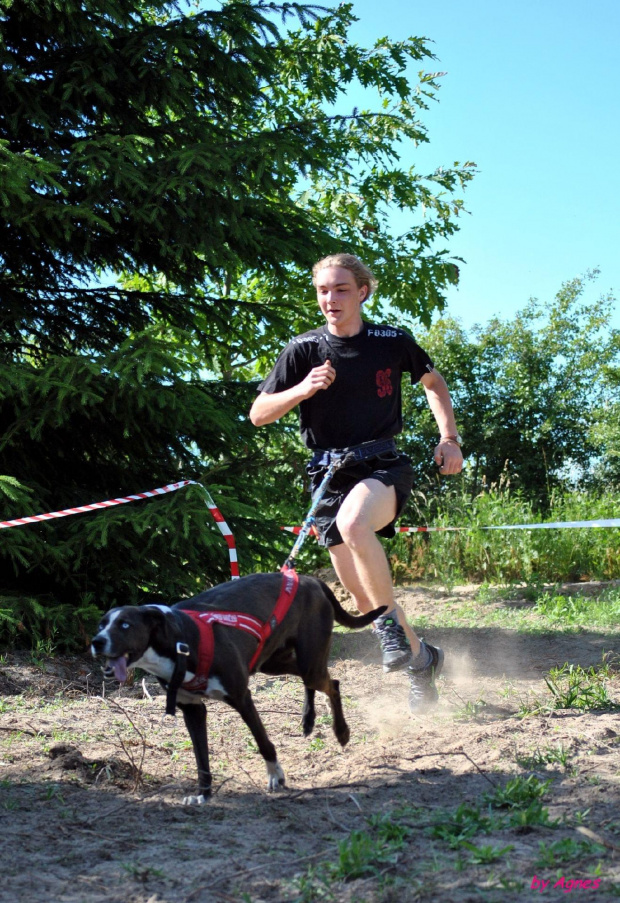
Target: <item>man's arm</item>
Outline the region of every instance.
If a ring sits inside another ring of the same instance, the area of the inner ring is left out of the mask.
[[[461,451],[457,442],[446,437],[455,437],[458,433],[452,404],[448,388],[444,379],[436,369],[429,373],[425,373],[420,380],[424,388],[429,406],[437,423],[440,435],[440,440],[434,451],[434,458],[443,474],[456,474],[462,470],[463,460]]]
[[[322,365],[312,369],[308,375],[297,385],[280,392],[270,393],[261,392],[252,405],[249,416],[252,423],[257,427],[271,423],[279,419],[291,410],[302,401],[314,395],[317,391],[328,388],[333,382],[337,375],[329,360]]]

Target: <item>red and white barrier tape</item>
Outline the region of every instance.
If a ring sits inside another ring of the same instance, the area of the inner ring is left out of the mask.
[[[584,521],[537,523],[513,525],[484,526],[480,527],[429,527],[425,526],[413,527],[395,527],[396,532],[403,533],[453,532],[472,529],[493,530],[527,530],[540,529],[610,527],[620,527],[620,518],[611,519]],[[283,530],[297,534],[301,531],[301,527],[296,526],[280,527]]]
[[[228,546],[231,572],[231,579],[239,579],[239,571],[237,555],[233,534],[206,488],[199,482],[191,480],[185,480],[167,485],[150,491],[67,509],[0,522],[0,529],[4,529],[73,515],[111,507],[139,500],[163,495],[191,485],[199,486],[204,493],[207,506],[225,539]]]

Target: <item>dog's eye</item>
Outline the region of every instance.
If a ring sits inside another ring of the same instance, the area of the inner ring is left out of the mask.
[[[120,628],[123,629],[129,629],[130,625],[129,622],[125,621],[124,621],[120,623]]]

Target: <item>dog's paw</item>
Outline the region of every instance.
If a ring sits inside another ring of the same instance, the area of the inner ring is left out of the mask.
[[[337,737],[339,743],[343,747],[347,745],[350,739],[350,728],[346,725],[343,729],[338,732]]]
[[[277,791],[283,789],[285,786],[285,775],[278,761],[271,763],[267,763],[268,779],[268,792]]]
[[[302,725],[303,733],[304,737],[308,737],[312,732],[314,728],[315,724],[315,717],[313,712],[312,716],[306,716],[305,714],[302,720]]]
[[[202,793],[198,795],[190,795],[183,798],[182,803],[185,806],[197,806],[205,804],[208,800],[208,796],[204,796]]]

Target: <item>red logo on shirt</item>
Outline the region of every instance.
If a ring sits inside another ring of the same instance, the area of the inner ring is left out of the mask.
[[[377,392],[378,395],[381,399],[387,395],[391,395],[393,391],[393,387],[390,379],[391,373],[391,369],[386,369],[385,371],[379,370],[376,375],[376,383],[378,387]]]

